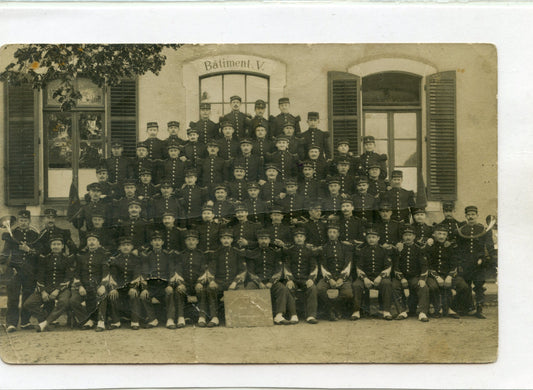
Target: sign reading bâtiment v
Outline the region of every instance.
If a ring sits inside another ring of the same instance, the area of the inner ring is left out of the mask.
[[[228,55],[223,55],[210,57],[206,57],[194,61],[190,63],[196,70],[196,74],[204,74],[224,72],[254,72],[269,75],[284,68],[284,65],[271,59],[247,55],[230,54]]]

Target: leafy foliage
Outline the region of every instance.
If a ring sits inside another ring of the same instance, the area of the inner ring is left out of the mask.
[[[58,99],[64,112],[73,108],[82,97],[81,93],[76,89],[75,78],[80,77],[87,78],[100,87],[117,85],[124,78],[131,78],[151,72],[157,75],[165,64],[166,56],[162,54],[164,48],[178,49],[181,44],[134,44],[130,45],[120,44],[103,45],[99,44],[63,44],[59,45],[45,44],[30,44],[18,49],[14,54],[15,62],[10,63],[0,75],[0,80],[16,85],[23,83],[31,83],[34,89],[44,89],[51,81],[60,80],[58,88],[53,91],[53,97]]]

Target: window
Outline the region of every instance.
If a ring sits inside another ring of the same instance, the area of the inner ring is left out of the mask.
[[[200,85],[200,103],[211,103],[211,110],[213,117],[217,118],[223,116],[231,111],[230,102],[231,96],[237,95],[242,98],[241,112],[253,115],[255,101],[260,99],[266,101],[266,106],[265,117],[268,117],[270,108],[269,103],[270,98],[269,91],[269,78],[265,76],[261,76],[252,74],[230,73],[223,73],[225,74],[212,75],[201,77],[199,81]]]

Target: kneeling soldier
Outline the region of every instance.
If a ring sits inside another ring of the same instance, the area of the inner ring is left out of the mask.
[[[179,281],[175,292],[175,296],[177,303],[177,308],[178,316],[177,327],[182,329],[185,325],[184,311],[188,296],[196,296],[199,304],[199,312],[198,327],[206,327],[206,288],[207,276],[206,272],[207,268],[207,259],[205,254],[197,248],[199,243],[199,235],[197,231],[193,230],[188,230],[185,234],[185,250],[181,252],[178,256],[176,269],[178,274],[183,278],[181,284]]]
[[[274,323],[277,325],[283,325],[291,323],[297,323],[298,319],[296,315],[292,315],[289,322],[284,318],[284,314],[287,310],[287,300],[288,290],[280,281],[282,274],[282,265],[280,257],[280,251],[275,249],[270,246],[271,240],[270,234],[268,230],[260,230],[257,234],[258,247],[252,250],[246,250],[245,255],[247,260],[246,263],[249,277],[249,281],[246,286],[247,289],[254,289],[258,288],[265,289],[270,289],[275,312]]]
[[[422,249],[415,244],[415,230],[410,225],[404,228],[402,235],[402,242],[397,244],[398,253],[394,260],[393,268],[395,277],[392,282],[393,284],[394,296],[399,312],[398,319],[406,319],[408,315],[406,306],[411,306],[404,303],[405,297],[403,290],[407,290],[412,303],[415,296],[418,298],[418,304],[420,308],[419,316],[419,320],[423,322],[429,321],[427,315],[429,307],[429,290],[426,282],[428,274],[428,269],[427,260]],[[410,311],[416,312],[416,306],[414,306]]]
[[[429,276],[427,283],[429,290],[430,298],[435,310],[435,316],[439,317],[442,315],[454,318],[459,318],[459,316],[450,306],[452,299],[452,291],[457,273],[457,259],[454,249],[447,240],[448,236],[449,226],[442,224],[438,224],[434,229],[433,240],[429,240],[425,250],[428,261],[429,271]]]
[[[139,297],[142,268],[141,260],[132,253],[134,247],[132,241],[131,237],[122,237],[119,241],[119,254],[110,258],[109,271],[110,278],[109,279],[110,290],[107,296],[110,304],[111,326],[112,330],[121,326],[119,312],[121,308],[126,308],[126,311],[130,313],[131,325],[131,329],[135,330],[139,330],[139,320],[141,313],[141,306]]]
[[[351,317],[352,321],[360,319],[360,312],[361,304],[364,292],[372,288],[378,289],[381,298],[383,313],[383,318],[387,320],[392,320],[392,316],[390,312],[392,293],[392,286],[390,276],[392,262],[388,251],[379,245],[379,232],[375,229],[371,227],[366,230],[366,243],[360,246],[356,251],[356,267],[355,274],[357,278],[353,284],[355,310]]]
[[[225,230],[220,233],[220,241],[222,245],[219,249],[215,251],[209,265],[208,273],[207,277],[209,282],[207,290],[208,301],[211,318],[207,326],[214,327],[219,325],[218,312],[218,301],[225,290],[234,290],[238,288],[243,288],[243,284],[246,273],[246,266],[243,257],[243,251],[238,250],[232,246],[233,240],[233,234],[231,230]]]
[[[53,236],[50,240],[50,246],[51,252],[47,255],[40,255],[39,268],[37,274],[37,287],[35,291],[24,303],[24,308],[36,317],[39,322],[36,328],[37,332],[41,332],[45,330],[49,324],[55,321],[67,310],[70,297],[70,291],[69,286],[72,275],[74,265],[72,256],[67,256],[63,253],[64,245],[64,238],[61,236]],[[51,309],[48,313],[47,309]]]
[[[141,284],[142,290],[140,297],[147,314],[147,328],[155,328],[158,324],[153,303],[154,298],[159,302],[165,302],[167,323],[166,324],[167,328],[172,329],[176,327],[174,320],[175,315],[174,294],[173,288],[170,283],[170,279],[174,274],[174,260],[172,256],[169,252],[162,249],[163,243],[163,237],[161,233],[157,231],[151,235],[151,242],[152,250],[147,253],[143,253],[141,257],[143,268],[143,273],[142,277],[145,282]]]
[[[305,292],[305,309],[306,321],[311,324],[317,324],[317,290],[316,281],[318,273],[318,267],[314,251],[306,246],[306,229],[297,227],[294,231],[294,244],[284,251],[284,278],[286,281],[286,285],[289,290],[290,294],[288,298],[288,308],[290,317],[296,316],[296,308],[295,293],[297,289],[303,289]]]

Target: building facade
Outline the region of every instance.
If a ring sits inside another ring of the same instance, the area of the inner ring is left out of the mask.
[[[100,89],[83,79],[76,80],[84,98],[73,112],[61,112],[49,89],[41,91],[4,85],[0,94],[0,139],[4,146],[0,159],[4,191],[0,191],[0,215],[13,214],[22,206],[30,209],[33,215],[41,215],[46,207],[56,207],[62,215],[67,209],[70,183],[76,179],[82,196],[87,184],[96,180],[94,168],[99,156],[109,156],[111,141],[123,140],[126,154],[134,155],[136,141],[146,139],[146,122],[158,121],[160,129],[159,138],[167,138],[166,122],[179,120],[181,136],[185,138],[189,122],[198,120],[200,102],[211,102],[213,122],[230,111],[229,97],[236,94],[243,98],[242,111],[253,114],[255,100],[262,99],[267,103],[266,116],[279,114],[278,98],[290,97],[292,114],[301,116],[302,131],[306,130],[307,111],[317,111],[320,116],[319,128],[330,133],[330,146],[334,151],[340,138],[349,140],[354,155],[362,152],[362,136],[371,135],[376,138],[377,151],[388,155],[388,170],[401,169],[404,173],[404,188],[425,192],[430,220],[441,219],[441,200],[454,200],[459,218],[465,205],[478,204],[481,215],[497,213],[497,60],[495,46],[480,44],[452,44],[262,45],[185,45],[176,51],[168,50],[166,64],[158,75],[148,74],[112,88]],[[7,46],[0,52],[0,65],[2,69],[13,59],[14,46]]]

